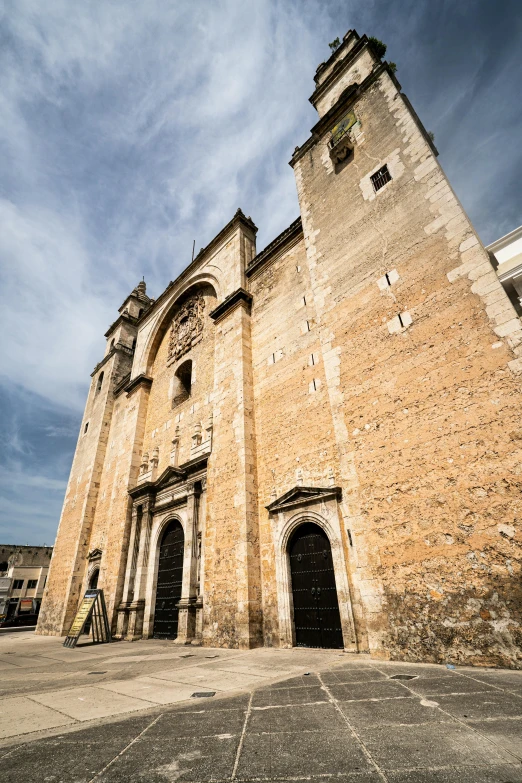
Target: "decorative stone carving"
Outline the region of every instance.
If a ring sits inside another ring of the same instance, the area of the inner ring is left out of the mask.
[[[177,360],[186,353],[201,339],[202,335],[204,322],[203,319],[205,304],[204,298],[200,293],[185,301],[173,319],[171,326],[168,356],[168,361],[171,362]]]
[[[171,466],[177,467],[178,465],[179,456],[180,434],[180,428],[178,423],[175,429],[175,435],[172,440],[171,461]]]
[[[194,427],[194,431],[192,437],[192,448],[195,448],[201,445],[202,439],[202,427],[200,422],[196,422]]]
[[[146,474],[148,470],[149,460],[149,456],[148,452],[145,452],[142,457],[141,463],[140,466],[140,475]]]

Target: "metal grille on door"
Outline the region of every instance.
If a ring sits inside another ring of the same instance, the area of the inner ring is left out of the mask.
[[[296,646],[323,648],[343,648],[343,639],[330,543],[326,534],[320,527],[312,523],[305,523],[297,529],[292,538],[289,547],[294,613],[295,634]]]

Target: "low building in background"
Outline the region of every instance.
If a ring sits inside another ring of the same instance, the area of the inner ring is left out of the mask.
[[[492,262],[496,268],[499,279],[518,314],[522,316],[522,225],[494,242],[487,247]]]
[[[53,548],[45,546],[32,546],[0,545],[0,619],[9,619],[21,613],[38,613],[40,606],[46,581]]]

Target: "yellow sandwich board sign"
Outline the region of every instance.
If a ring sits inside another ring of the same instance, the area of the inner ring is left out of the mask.
[[[75,617],[64,642],[64,647],[74,648],[87,623],[90,623],[94,643],[112,642],[105,601],[102,589],[90,589],[86,591]]]

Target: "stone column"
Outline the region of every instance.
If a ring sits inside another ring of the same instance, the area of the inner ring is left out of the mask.
[[[152,522],[153,501],[151,497],[143,498],[142,507],[142,521],[136,560],[133,595],[129,597],[128,609],[129,617],[126,639],[131,641],[142,637],[145,601],[145,590],[147,578],[149,555],[150,538]]]
[[[198,504],[199,494],[196,490],[194,482],[187,485],[187,520],[185,533],[182,590],[181,600],[179,602],[178,633],[175,643],[183,645],[189,644],[193,641],[195,634],[196,617],[198,544],[197,536],[198,510]]]
[[[127,633],[129,614],[129,608],[133,598],[137,559],[138,556],[143,514],[141,504],[137,503],[132,507],[131,529],[124,586],[122,600],[118,608],[117,623],[117,629],[114,638],[119,639],[123,639]]]
[[[205,530],[206,508],[206,496],[207,480],[205,476],[201,482],[201,495],[199,499],[199,507],[197,533],[197,547],[196,584],[196,615],[195,636],[192,642],[193,645],[201,645],[203,638],[203,616],[204,594],[204,544]]]

